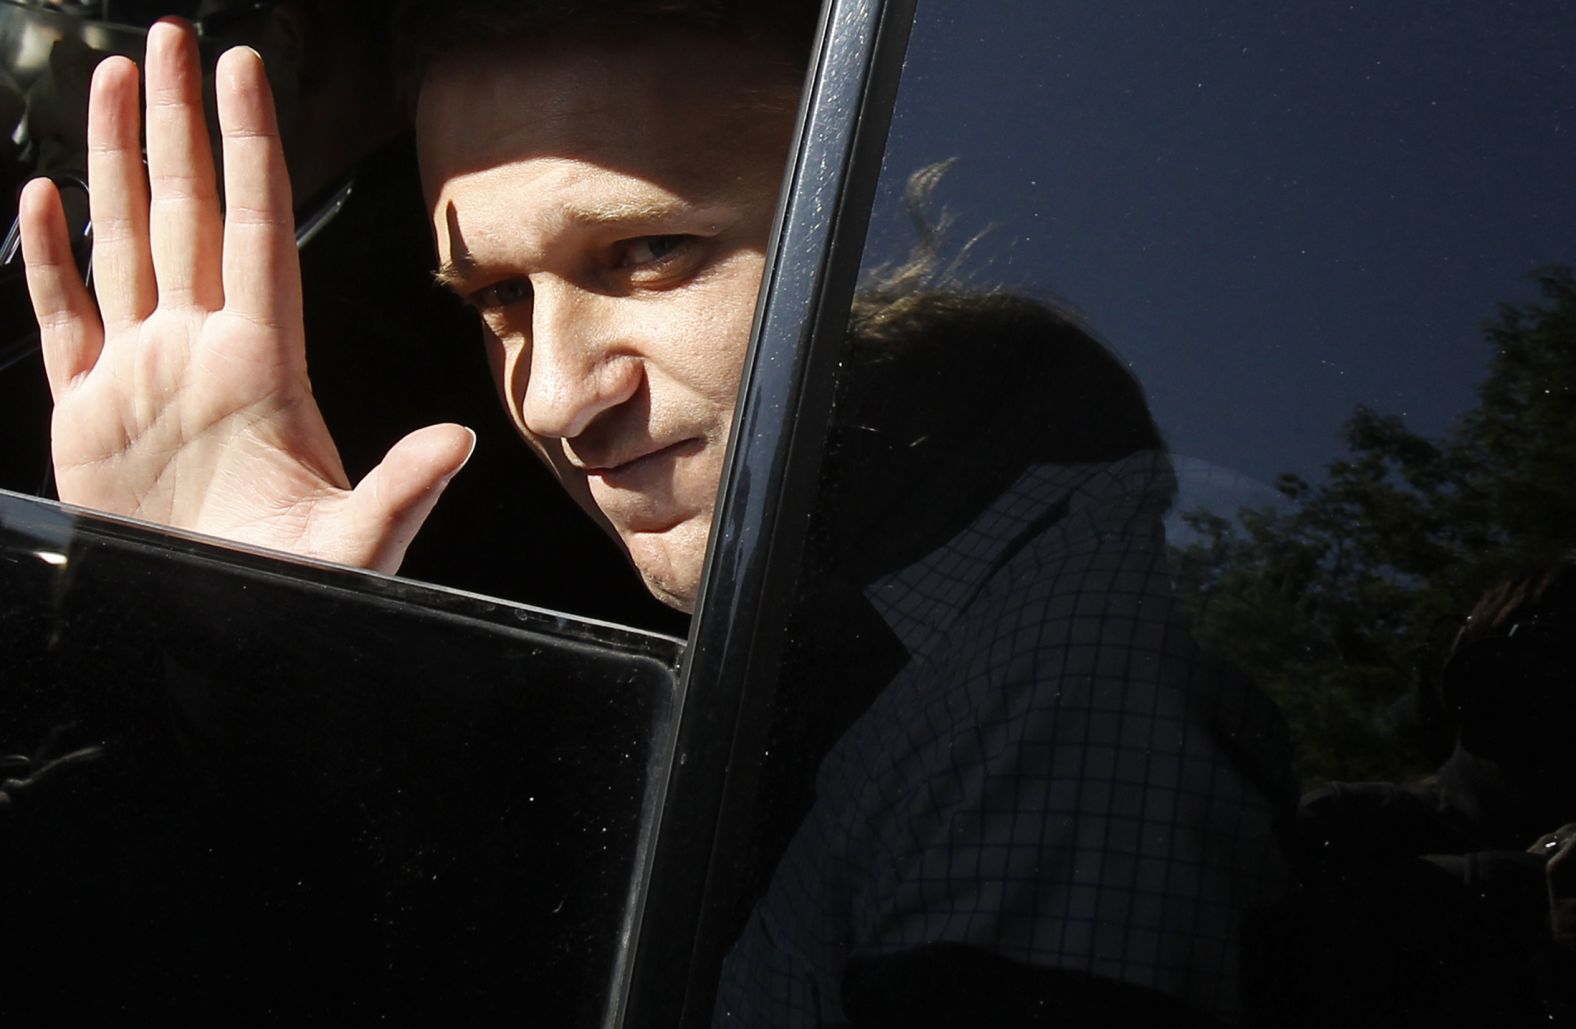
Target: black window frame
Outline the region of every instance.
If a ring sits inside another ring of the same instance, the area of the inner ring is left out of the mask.
[[[697,603],[679,684],[678,723],[671,752],[653,787],[662,792],[637,893],[629,946],[609,1013],[609,1026],[701,1026],[709,1023],[736,892],[734,872],[748,829],[795,584],[826,437],[838,358],[858,273],[914,12],[915,0],[827,0],[811,55],[777,223],[771,239]]]

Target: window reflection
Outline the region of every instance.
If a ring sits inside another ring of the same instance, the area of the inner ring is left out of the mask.
[[[784,784],[760,811],[750,906],[723,977],[720,1011],[743,1024],[806,1021],[916,1025],[1028,1017],[1038,1003],[1093,1026],[1158,1021],[1262,1025],[1539,1023],[1572,1018],[1570,787],[1556,738],[1570,730],[1571,632],[1560,588],[1467,616],[1506,583],[1559,580],[1576,544],[1575,313],[1569,264],[1576,200],[1564,184],[1576,156],[1566,58],[1576,38],[1557,3],[1498,9],[1455,3],[1310,12],[1305,5],[1209,3],[1203,11],[936,3],[916,25],[842,368],[833,427],[768,769]],[[1518,725],[1501,748],[1480,743],[1484,707]],[[1463,667],[1485,686],[1462,701]]]
[[[814,533],[819,564],[807,581],[795,633],[800,649],[786,671],[775,780],[798,790],[774,801],[791,830],[769,878],[724,969],[719,1011],[748,1024],[782,1023],[811,1010],[874,1025],[898,1024],[917,1012],[973,1010],[982,1019],[1018,1017],[1045,997],[1086,1016],[1237,1019],[1246,921],[1284,888],[1288,871],[1278,835],[1295,797],[1288,746],[1276,711],[1256,689],[1202,652],[1175,598],[1165,527],[1177,480],[1138,381],[1076,318],[1027,296],[964,289],[946,281],[927,237],[913,260],[879,274],[855,303]],[[935,170],[916,176],[909,199],[922,224]]]
[[[1488,370],[1475,389],[1477,401],[1437,436],[1416,431],[1397,415],[1359,406],[1342,426],[1343,451],[1315,481],[1288,472],[1278,479],[1281,505],[1214,513],[1195,508],[1182,514],[1197,536],[1183,550],[1200,636],[1251,673],[1285,706],[1297,729],[1304,780],[1402,777],[1427,772],[1450,746],[1452,727],[1437,698],[1440,672],[1451,638],[1481,593],[1507,574],[1571,550],[1576,494],[1569,471],[1576,454],[1576,289],[1570,268],[1553,265],[1534,274],[1541,300],[1504,304],[1482,329]]]

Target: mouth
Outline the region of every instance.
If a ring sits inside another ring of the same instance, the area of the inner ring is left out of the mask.
[[[686,439],[678,442],[602,464],[582,466],[582,470],[589,479],[595,479],[615,488],[628,484],[642,475],[665,466],[669,461],[696,453],[705,445],[702,439]]]

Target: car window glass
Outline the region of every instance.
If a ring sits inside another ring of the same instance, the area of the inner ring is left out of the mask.
[[[915,24],[849,329],[789,656],[784,660],[737,940],[722,973],[719,1012],[836,1012],[860,1024],[923,1024],[938,1011],[1022,1013],[1051,998],[1113,1024],[1144,1016],[1323,1023],[1373,1006],[1408,1021],[1460,1009],[1503,1020],[1563,1011],[1560,897],[1571,897],[1571,767],[1557,741],[1571,726],[1573,368],[1576,339],[1573,28],[1562,5],[1213,3],[1186,8],[927,2]],[[1318,993],[1335,976],[1354,984],[1341,998]]]
[[[9,923],[2,947],[7,985],[0,1007],[9,1018],[57,1021],[201,1019],[216,1011],[270,1012],[279,1019],[543,1019],[556,1025],[599,1026],[611,995],[648,815],[650,771],[668,744],[679,641],[459,593],[323,566],[291,566],[0,493],[0,653],[5,653],[0,729],[0,890]]]

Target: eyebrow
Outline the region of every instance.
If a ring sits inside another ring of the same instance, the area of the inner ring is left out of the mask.
[[[450,260],[443,261],[432,273],[433,282],[440,287],[458,291],[459,287],[471,278],[479,264],[467,253],[463,253]]]
[[[434,283],[457,293],[462,291],[459,287],[476,271],[477,263],[466,243],[458,221],[458,215],[452,199],[446,205],[444,214],[453,256],[441,262],[433,274]]]
[[[655,222],[674,215],[682,209],[694,207],[677,197],[639,197],[626,199],[613,199],[603,202],[576,206],[566,209],[563,216],[566,222],[581,226],[595,227],[612,224]]]
[[[638,197],[571,206],[560,212],[563,223],[577,227],[593,229],[613,225],[637,225],[657,223],[682,211],[696,212],[695,206],[677,197]],[[467,251],[455,255],[452,259],[442,262],[432,274],[434,282],[441,287],[454,289],[474,276],[481,264]]]

